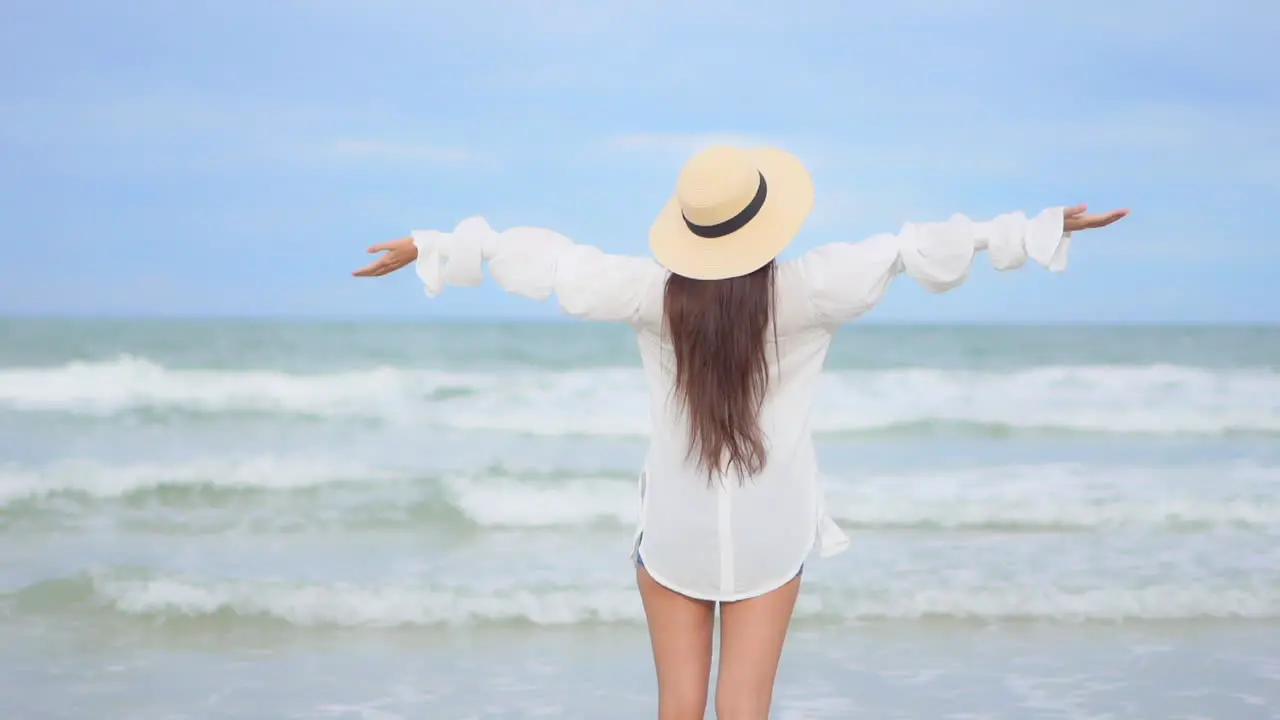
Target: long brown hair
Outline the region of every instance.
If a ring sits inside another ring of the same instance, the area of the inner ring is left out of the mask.
[[[744,478],[760,473],[766,462],[765,438],[759,424],[759,414],[769,382],[766,339],[773,315],[775,266],[772,262],[748,275],[723,280],[697,280],[673,274],[665,282],[664,319],[674,350],[676,364],[675,395],[688,414],[690,428],[689,459],[710,478],[715,472],[736,469]]]

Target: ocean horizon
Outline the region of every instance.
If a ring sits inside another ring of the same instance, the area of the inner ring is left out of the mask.
[[[499,315],[479,313],[472,315],[461,314],[385,313],[356,314],[320,313],[311,314],[177,313],[172,314],[0,312],[0,321],[19,323],[46,321],[58,322],[73,321],[160,323],[165,322],[227,322],[301,324],[329,323],[340,324],[374,323],[455,325],[460,324],[495,325],[547,324],[582,325],[584,321],[569,316],[547,304],[547,311],[542,313]],[[1280,321],[1238,320],[1227,319],[1199,320],[1192,319],[1088,320],[1047,318],[1038,320],[962,319],[932,320],[915,317],[886,317],[884,313],[872,313],[851,324],[840,332],[851,332],[853,327],[901,327],[914,328],[979,327],[1025,329],[1048,327],[1089,327],[1106,328],[1129,327],[1194,328],[1210,327],[1267,329],[1280,327]]]
[[[527,318],[189,318],[0,317],[0,718],[327,718],[652,717],[656,694],[643,617],[628,558],[649,417],[634,339],[628,328]],[[779,680],[775,714],[782,718],[1280,718],[1280,331],[1277,325],[1139,324],[929,324],[880,322],[846,327],[832,346],[813,418],[830,512],[853,540],[845,554],[809,562]]]

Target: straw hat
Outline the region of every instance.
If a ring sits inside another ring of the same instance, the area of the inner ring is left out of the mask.
[[[672,273],[691,278],[707,280],[731,278],[752,273],[776,258],[798,233],[813,206],[814,190],[809,173],[798,158],[780,149],[715,146],[697,153],[681,170],[675,193],[650,228],[650,247],[657,261]]]

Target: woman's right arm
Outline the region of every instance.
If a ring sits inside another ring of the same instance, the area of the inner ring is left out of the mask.
[[[1030,219],[1020,212],[1004,214],[988,221],[975,221],[958,214],[944,222],[906,223],[897,234],[880,234],[857,243],[832,243],[815,248],[794,261],[804,279],[811,302],[820,324],[837,325],[865,313],[882,299],[892,281],[903,272],[932,292],[943,292],[959,286],[967,279],[977,252],[986,249],[996,270],[1010,270],[1023,266],[1028,258],[1056,273],[1065,269],[1073,231],[1102,227],[1123,218],[1128,212],[1122,210],[1090,215],[1082,205],[1071,208],[1053,207]]]
[[[583,319],[638,322],[653,283],[665,278],[665,271],[651,259],[608,254],[591,245],[579,244],[556,232],[542,228],[516,227],[497,233],[484,219],[474,216],[459,223],[452,232],[414,231],[410,238],[370,249],[389,251],[386,260],[397,269],[411,260],[428,296],[436,296],[447,286],[478,286],[484,282],[483,265],[488,263],[491,277],[508,292],[543,301],[554,294],[566,313]],[[375,263],[356,275],[381,275]],[[400,259],[390,257],[400,253]]]

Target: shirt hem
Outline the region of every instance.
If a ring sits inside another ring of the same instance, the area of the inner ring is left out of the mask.
[[[786,575],[784,579],[775,583],[769,583],[764,589],[723,596],[719,596],[686,591],[663,577],[660,573],[655,573],[647,560],[643,568],[655,582],[667,589],[694,600],[725,603],[742,601],[762,596],[782,587],[797,577],[802,570],[805,562],[812,552],[816,540],[812,537],[808,543],[793,571]]]

